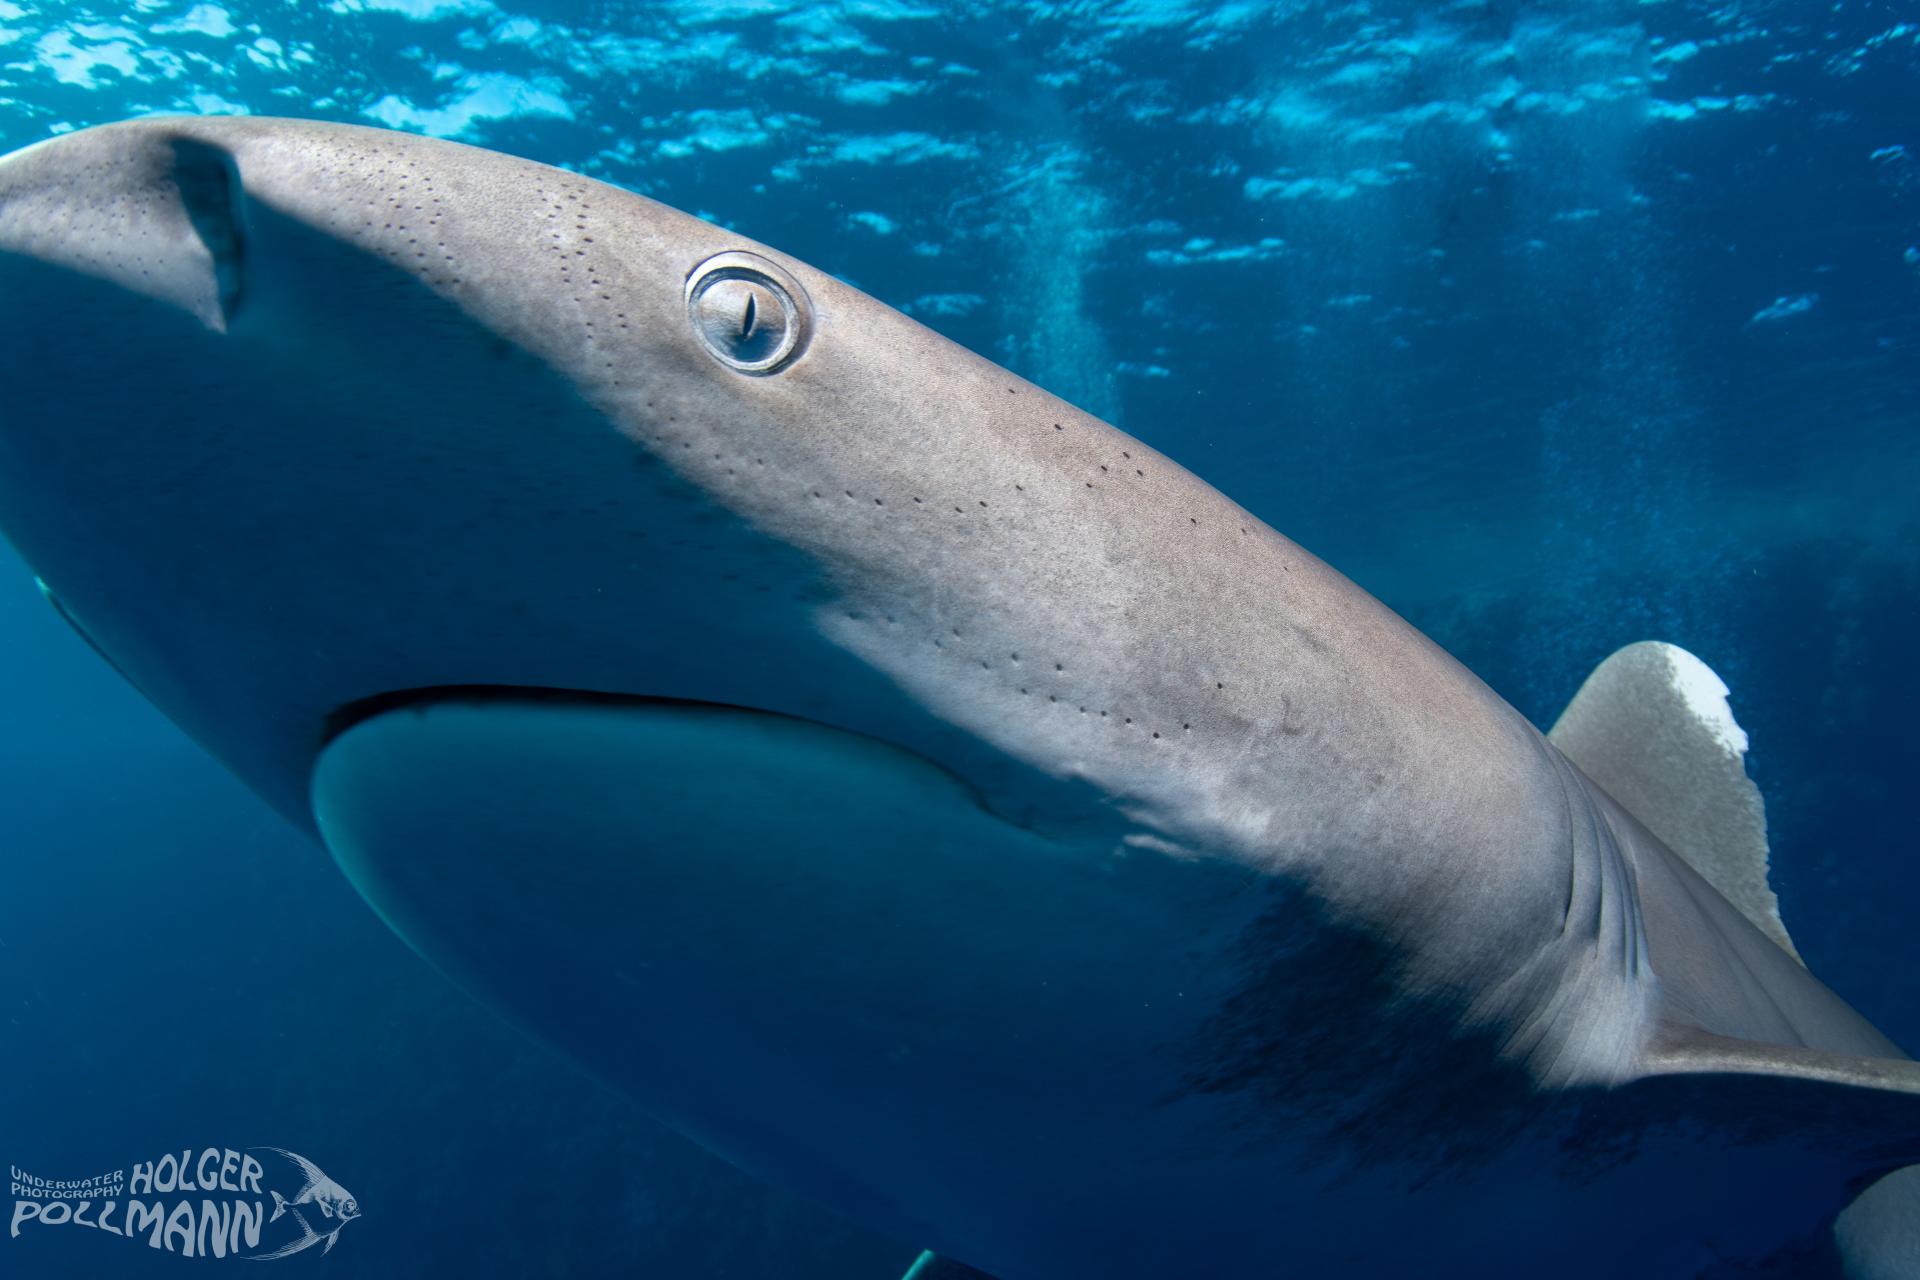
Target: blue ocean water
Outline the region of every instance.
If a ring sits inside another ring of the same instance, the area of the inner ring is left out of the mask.
[[[389,125],[509,150],[626,186],[766,241],[839,275],[1179,459],[1402,612],[1543,725],[1614,647],[1648,637],[1684,644],[1726,678],[1766,800],[1783,915],[1810,967],[1911,1050],[1920,1047],[1913,920],[1920,898],[1908,801],[1920,691],[1912,654],[1920,586],[1920,20],[1898,3],[1595,3],[991,4],[422,0],[84,5],[0,0],[0,148],[155,110],[296,115]],[[279,1144],[315,1155],[370,1207],[326,1263],[359,1275],[895,1276],[916,1243],[881,1240],[759,1185],[671,1136],[452,989],[374,920],[324,857],[202,756],[74,638],[10,558],[0,562],[0,867],[0,1138],[15,1165],[73,1177],[180,1146]],[[187,1265],[108,1238],[10,1241],[7,1273],[108,1275]]]

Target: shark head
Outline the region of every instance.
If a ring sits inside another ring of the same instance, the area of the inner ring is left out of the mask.
[[[305,821],[313,758],[353,707],[398,691],[458,685],[569,689],[753,707],[882,737],[968,775],[1006,812],[1087,815],[1066,779],[1150,808],[1190,789],[1198,755],[1314,711],[1282,690],[1287,650],[1310,655],[1314,638],[1287,617],[1286,599],[1325,584],[1328,571],[1171,461],[828,276],[723,229],[583,178],[490,153],[371,130],[278,122],[156,120],[84,132],[12,156],[0,171],[0,239],[8,294],[4,525],[69,617],[136,684],[288,815]],[[1207,819],[1255,838],[1273,815],[1241,811]],[[1259,620],[1264,652],[1221,623],[1227,612]]]
[[[1061,608],[1059,582],[1099,572],[1102,552],[1060,529],[1051,549],[1023,549],[1032,578],[1008,579],[1010,524],[1028,530],[1049,467],[1098,474],[1107,452],[1137,486],[1187,479],[1119,436],[832,279],[721,229],[582,178],[487,153],[367,130],[271,123],[151,121],[64,138],[8,159],[0,183],[10,348],[6,527],[68,616],[135,683],[287,814],[305,822],[314,756],[354,706],[398,691],[451,685],[556,688],[758,707],[964,756],[979,739],[943,730],[930,702],[960,703],[990,677],[1041,699],[1074,686],[1091,699],[1097,673],[1038,636],[1019,658],[1012,628],[990,625],[1026,592]],[[1087,490],[1086,506],[1130,499]]]
[[[1301,865],[1330,844],[1379,840],[1359,811],[1453,750],[1463,724],[1508,758],[1533,749],[1512,712],[1417,633],[1299,548],[1169,459],[822,272],[721,228],[579,176],[490,152],[375,130],[287,121],[154,119],[69,134],[0,161],[0,257],[9,394],[0,406],[0,522],[71,622],[139,688],[288,816],[308,823],[314,759],[339,728],[395,696],[448,687],[553,689],[753,708],[875,737],[962,776],[995,812],[1028,825],[1063,823],[1187,851]]]
[[[902,1234],[1072,1274],[1087,1270],[1014,1207],[1071,1184],[1082,1208],[1154,1182],[1196,1234],[1255,1231],[1276,1185],[1215,1176],[1194,1133],[1237,1134],[1254,1093],[1324,1138],[1381,1095],[1352,1087],[1354,1053],[1393,1075],[1467,1025],[1542,1080],[1614,1079],[1639,1046],[1649,998],[1627,874],[1577,782],[1514,711],[1395,615],[1175,462],[824,273],[737,234],[578,175],[465,146],[346,126],[284,121],[155,119],[73,133],[0,160],[0,525],[78,631],[152,701],[292,820],[317,832],[375,907],[427,956],[727,1156]],[[1090,1211],[1080,1216],[1108,1258],[1177,1274],[1180,1240]],[[1275,1046],[1320,1036],[1334,1011],[1387,1004],[1412,1013],[1289,1056]],[[1447,1094],[1433,1123],[1464,1123],[1483,1103]],[[1319,1157],[1296,1145],[1280,1163],[1307,1180]]]

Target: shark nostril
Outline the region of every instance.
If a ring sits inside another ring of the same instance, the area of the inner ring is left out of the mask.
[[[811,311],[805,294],[798,282],[771,261],[747,252],[727,252],[705,260],[689,277],[686,293],[689,318],[697,336],[716,359],[738,372],[759,376],[776,372],[801,355],[810,335]]]

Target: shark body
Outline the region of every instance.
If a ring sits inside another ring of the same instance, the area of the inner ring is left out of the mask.
[[[1256,1272],[1737,1276],[1768,1265],[1880,1280],[1914,1273],[1913,1187],[1899,1168],[1920,1158],[1920,1071],[1686,861],[1474,676],[1365,593],[1174,462],[830,277],[725,230],[580,176],[475,148],[347,126],[268,120],[152,120],[85,131],[0,159],[0,523],[78,630],[138,688],[287,816],[317,834],[379,913],[451,976],[576,1055],[668,1123],[750,1170],[1002,1280]]]

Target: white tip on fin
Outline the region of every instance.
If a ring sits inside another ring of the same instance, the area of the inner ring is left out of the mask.
[[[1800,958],[1780,918],[1777,899],[1768,882],[1768,852],[1763,801],[1743,766],[1749,739],[1736,722],[1727,701],[1728,688],[1699,658],[1671,644],[1643,641],[1617,651],[1594,670],[1549,733],[1549,740],[1790,955]]]
[[[923,1253],[902,1280],[993,1280],[984,1273],[953,1260],[940,1257],[929,1250]]]

